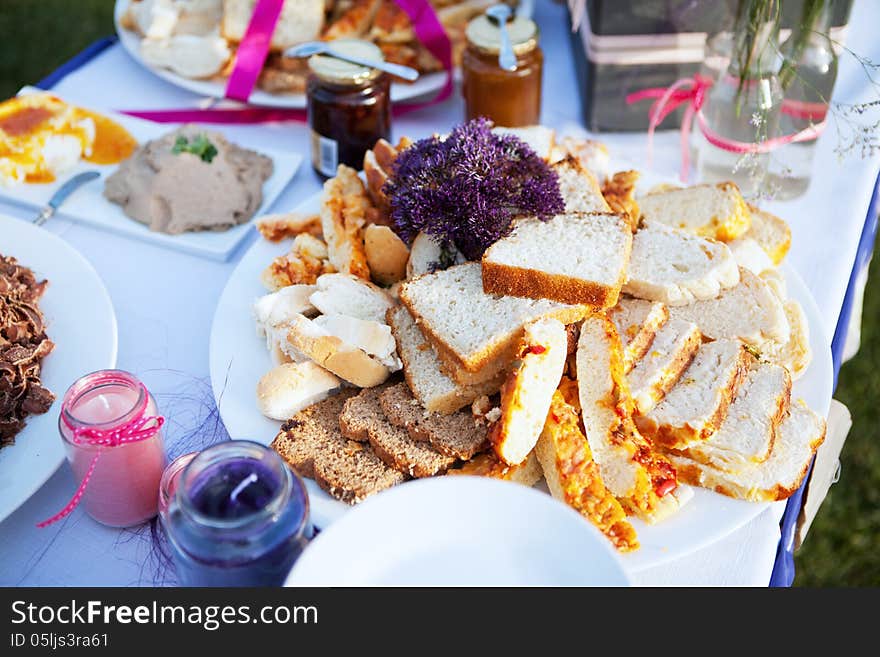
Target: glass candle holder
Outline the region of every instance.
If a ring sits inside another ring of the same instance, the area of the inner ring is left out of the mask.
[[[274,451],[254,442],[237,440],[218,444],[203,451],[193,458],[177,478],[167,511],[161,517],[172,551],[180,583],[185,586],[280,586],[307,543],[313,535],[306,489],[302,481]]]
[[[131,374],[120,370],[103,370],[81,377],[65,393],[59,418],[59,428],[68,461],[80,485],[81,502],[89,515],[100,523],[115,527],[128,527],[142,523],[157,515],[159,485],[165,463],[165,458],[161,427],[163,420],[159,417],[155,401],[141,381]]]

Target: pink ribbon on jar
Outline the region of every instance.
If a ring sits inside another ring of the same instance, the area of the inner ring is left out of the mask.
[[[688,142],[693,122],[695,118],[702,133],[709,143],[725,151],[742,154],[753,153],[767,153],[787,144],[816,139],[822,132],[827,124],[825,118],[819,123],[792,134],[756,142],[743,142],[726,138],[710,129],[701,110],[707,94],[712,85],[711,80],[698,74],[690,78],[682,78],[665,88],[650,88],[629,94],[624,98],[628,105],[649,98],[656,98],[649,111],[648,146],[647,158],[649,169],[653,158],[653,138],[655,130],[665,118],[683,104],[687,104],[680,128],[681,165],[680,180],[686,184],[689,178],[690,164],[689,146]]]
[[[129,422],[113,429],[106,430],[89,427],[74,427],[62,416],[62,420],[73,432],[71,442],[78,446],[101,447],[116,447],[149,439],[159,431],[165,422],[165,418],[161,416],[143,416],[150,398],[144,387],[141,397],[142,401]],[[64,508],[52,517],[37,524],[37,528],[44,528],[66,517],[77,507],[86,491],[88,483],[95,469],[102,452],[98,451],[93,458],[85,475],[73,496]]]

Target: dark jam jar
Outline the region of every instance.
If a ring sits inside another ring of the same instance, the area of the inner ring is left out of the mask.
[[[339,163],[358,170],[362,168],[364,155],[381,138],[391,140],[390,76],[375,69],[354,64],[324,55],[315,55],[309,59],[310,73],[307,86],[307,107],[309,124],[311,129],[311,150],[313,167],[323,177],[335,177]],[[383,61],[381,49],[369,42],[352,39],[340,39],[333,42],[334,49],[343,53],[374,61]]]
[[[501,44],[501,31],[485,14],[470,20],[466,29],[467,45],[462,58],[462,90],[466,105],[466,116],[468,120],[482,116],[491,119],[497,126],[514,127],[538,124],[540,120],[543,55],[538,43],[538,28],[534,22],[518,16],[506,24],[516,59],[516,69],[511,71],[502,69],[499,63]]]

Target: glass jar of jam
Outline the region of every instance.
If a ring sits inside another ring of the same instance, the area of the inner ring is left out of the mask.
[[[379,70],[354,64],[324,55],[315,55],[309,59],[310,74],[307,85],[307,111],[311,134],[312,167],[323,177],[335,176],[339,164],[345,164],[358,170],[362,168],[365,152],[373,147],[380,137],[390,141],[391,133],[390,77]],[[340,39],[333,42],[334,49],[343,53],[374,61],[383,61],[382,51],[370,42],[353,39]]]
[[[540,120],[543,55],[538,43],[538,29],[534,21],[518,16],[506,24],[516,59],[516,67],[513,71],[502,69],[499,63],[499,55],[501,47],[501,30],[487,15],[481,15],[470,21],[466,29],[467,44],[462,61],[463,84],[462,88],[466,106],[466,116],[468,120],[482,116],[489,118],[498,126],[514,127],[538,124]]]

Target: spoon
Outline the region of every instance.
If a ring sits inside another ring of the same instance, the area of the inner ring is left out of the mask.
[[[284,53],[284,57],[296,58],[309,57],[316,54],[321,54],[352,63],[381,70],[409,81],[415,81],[419,76],[419,72],[413,68],[382,61],[374,61],[343,53],[335,49],[327,42],[307,42],[287,49]]]
[[[87,171],[76,175],[59,187],[47,204],[36,217],[32,221],[33,225],[41,226],[50,218],[54,215],[60,205],[75,191],[82,185],[100,176],[99,172],[95,171]]]
[[[507,28],[507,23],[513,13],[507,4],[497,4],[490,7],[486,10],[486,15],[500,28],[501,44],[499,56],[499,64],[501,68],[508,71],[512,71],[516,70],[516,59]]]

